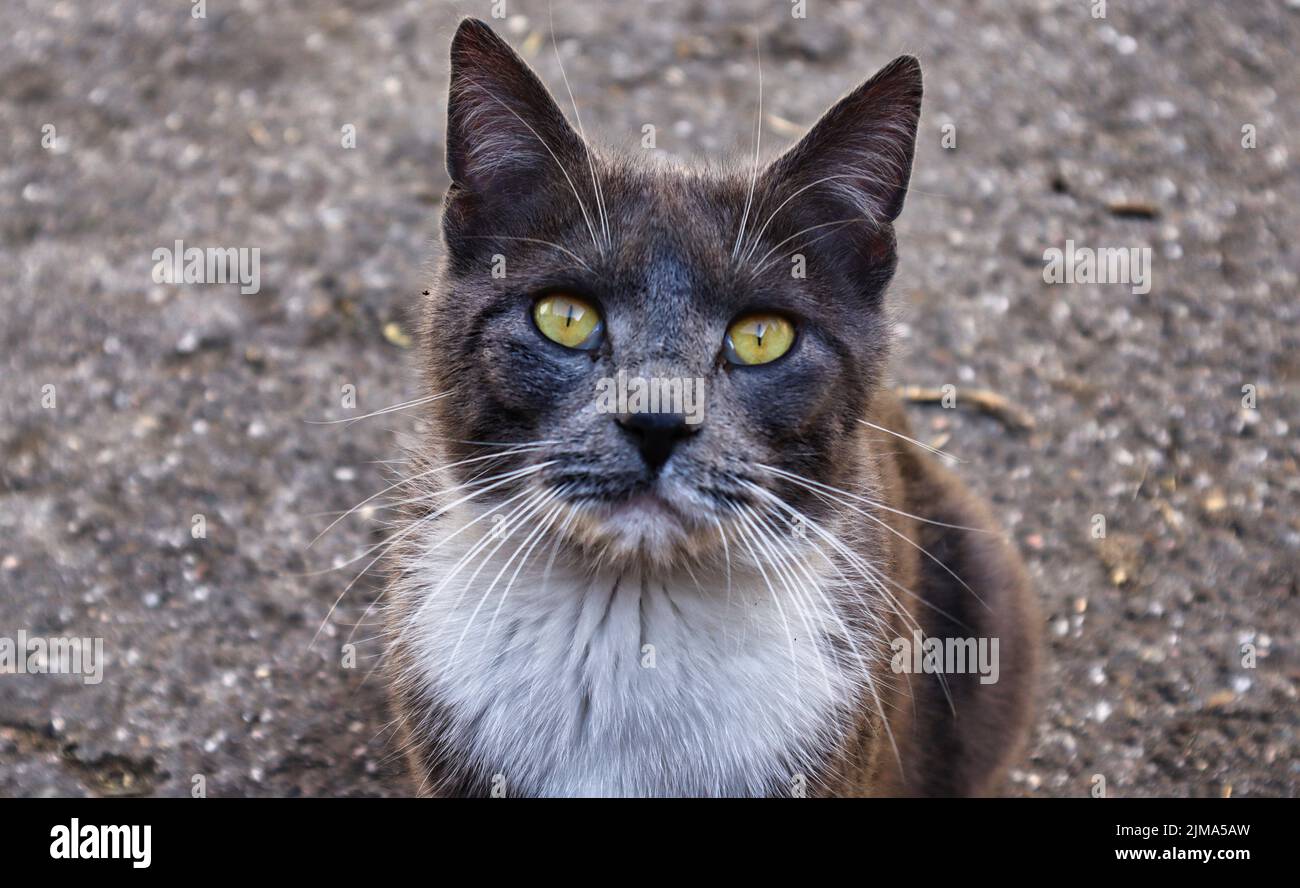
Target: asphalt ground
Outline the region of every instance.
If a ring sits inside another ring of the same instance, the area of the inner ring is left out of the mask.
[[[363,578],[326,618],[355,569],[330,570],[385,535],[384,514],[362,510],[307,547],[332,518],[381,488],[406,413],[325,425],[412,398],[409,315],[437,250],[448,40],[462,14],[491,18],[491,3],[212,1],[198,20],[186,3],[7,1],[0,12],[0,632],[103,638],[103,682],[78,676],[0,675],[0,795],[187,795],[201,782],[208,795],[401,795],[411,790],[392,749],[375,661],[374,584]],[[793,20],[786,2],[555,3],[554,34],[588,132],[613,147],[639,151],[642,125],[655,124],[658,150],[685,159],[745,156],[756,107],[755,34],[763,41],[765,148],[785,146],[835,98],[902,51],[921,57],[927,88],[912,192],[899,227],[901,265],[891,297],[899,313],[898,384],[958,390],[958,406],[913,405],[915,428],[961,458],[958,473],[988,498],[1024,553],[1042,601],[1048,654],[1040,719],[1007,791],[1024,796],[1085,796],[1103,776],[1110,796],[1295,796],[1297,788],[1297,577],[1300,573],[1300,310],[1298,304],[1300,13],[1297,2],[1110,2],[1102,20],[1087,2],[809,2],[807,19]],[[154,281],[152,251],[175,243],[260,249],[260,289]],[[1150,285],[1045,283],[1044,252],[1070,240],[1081,246],[1150,249]],[[545,3],[513,0],[497,28],[560,90]],[[338,649],[358,622],[359,668],[342,668]],[[341,408],[343,385],[356,386],[357,410]],[[980,409],[979,389],[1012,412]]]

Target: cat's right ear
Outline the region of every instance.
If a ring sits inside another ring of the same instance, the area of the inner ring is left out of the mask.
[[[481,21],[469,18],[462,21],[452,42],[446,149],[447,169],[455,186],[479,197],[502,197],[535,189],[539,176],[557,174],[576,158],[581,159],[582,143],[540,80],[514,50]]]

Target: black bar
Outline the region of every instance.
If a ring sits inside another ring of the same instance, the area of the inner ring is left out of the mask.
[[[1012,800],[952,803],[907,800],[815,805],[796,812],[790,804],[758,811],[754,805],[709,809],[621,807],[596,813],[591,807],[544,810],[540,805],[483,802],[470,806],[370,800],[37,800],[4,805],[0,839],[9,866],[90,874],[103,869],[130,877],[151,873],[219,875],[247,875],[265,871],[306,876],[374,875],[373,867],[419,866],[435,880],[453,876],[448,867],[520,863],[537,868],[543,860],[578,869],[611,852],[628,861],[718,859],[740,868],[775,857],[813,867],[851,859],[866,880],[878,862],[919,869],[1076,873],[1108,868],[1152,871],[1214,865],[1216,873],[1263,862],[1276,867],[1292,857],[1281,849],[1290,835],[1293,810],[1282,812],[1279,802],[1198,800]],[[74,819],[85,842],[87,826],[148,826],[149,867],[134,867],[129,851],[142,858],[142,843],[126,847],[120,859],[53,859],[52,852]]]

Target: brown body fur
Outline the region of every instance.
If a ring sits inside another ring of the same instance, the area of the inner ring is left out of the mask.
[[[896,759],[873,711],[864,715],[861,732],[828,763],[820,791],[827,796],[987,796],[1001,792],[1007,771],[1024,749],[1034,710],[1039,653],[1037,605],[1019,557],[1002,536],[986,505],[934,458],[898,438],[869,430],[868,444],[881,459],[885,505],[929,520],[985,530],[982,534],[932,525],[887,512],[886,521],[964,580],[970,591],[914,547],[888,535],[895,586],[915,591],[916,597],[899,596],[902,604],[928,637],[995,637],[1000,639],[1001,671],[998,683],[984,685],[975,674],[946,676],[952,706],[934,676],[905,676],[911,680],[891,683],[882,703],[899,753]],[[877,425],[910,435],[902,404],[886,390],[877,396],[870,420]],[[910,634],[897,617],[898,636]]]

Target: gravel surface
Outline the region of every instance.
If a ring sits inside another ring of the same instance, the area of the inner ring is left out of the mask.
[[[330,571],[385,534],[381,514],[361,513],[307,547],[336,514],[381,488],[404,413],[329,425],[412,397],[407,318],[437,244],[448,41],[460,15],[492,15],[484,2],[209,0],[202,20],[183,2],[7,0],[0,16],[0,635],[102,637],[106,664],[100,685],[75,676],[0,675],[0,795],[190,794],[227,795],[400,795],[410,790],[392,747],[375,662],[374,583],[361,580],[328,621],[327,612],[359,566]],[[588,132],[635,152],[645,123],[656,125],[658,150],[682,157],[744,156],[755,114],[754,30],[763,34],[765,148],[784,146],[833,99],[901,51],[921,57],[927,92],[913,191],[901,225],[899,384],[957,387],[959,407],[913,406],[916,428],[962,458],[959,473],[988,497],[1022,549],[1042,598],[1048,651],[1042,710],[1030,751],[1007,789],[1018,795],[1087,795],[1102,774],[1110,795],[1240,796],[1297,794],[1297,578],[1300,574],[1300,252],[1299,2],[1115,0],[1100,21],[1085,0],[861,3],[808,0],[808,19],[793,21],[784,0],[613,3],[555,2],[555,33]],[[244,295],[236,285],[155,283],[152,252],[179,239],[187,245],[260,248],[261,292]],[[1152,286],[1044,283],[1045,248],[1081,245],[1151,248]],[[509,1],[510,18],[493,23],[562,91],[543,2]],[[975,387],[992,391],[1031,414],[1035,427],[1020,431],[961,396]],[[357,668],[343,668],[339,649],[359,622]],[[356,386],[357,410],[341,408],[342,386]],[[206,539],[191,535],[193,516],[204,515]],[[942,145],[944,125],[955,125],[956,148]]]

